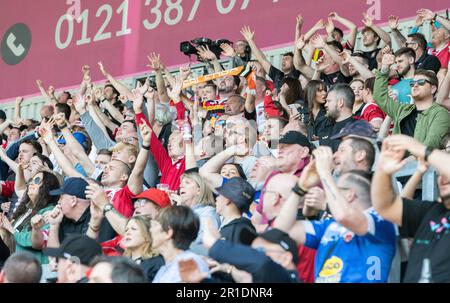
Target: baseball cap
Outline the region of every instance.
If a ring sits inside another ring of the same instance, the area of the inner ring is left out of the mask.
[[[278,229],[274,228],[259,234],[249,229],[242,229],[242,230],[239,236],[241,242],[246,245],[251,245],[254,240],[259,237],[271,243],[277,244],[281,246],[285,251],[291,252],[293,259],[293,263],[298,264],[299,259],[298,254],[298,250],[296,242],[291,238],[290,238],[288,234]]]
[[[171,206],[170,198],[166,192],[155,188],[151,188],[145,191],[144,191],[135,197],[135,199],[145,199],[149,200],[154,203],[163,208],[170,206]]]
[[[64,240],[58,248],[47,248],[43,250],[44,255],[55,257],[59,258],[70,259],[74,257],[79,259],[81,264],[88,266],[94,258],[98,255],[102,255],[102,249],[99,243],[93,239],[85,235],[70,235],[64,239]]]
[[[247,212],[253,200],[255,193],[254,189],[248,182],[243,179],[239,177],[235,177],[230,179],[224,184],[220,187],[216,188],[217,193],[232,201],[238,208],[241,212]]]
[[[307,137],[301,133],[296,131],[288,131],[279,141],[280,144],[297,144],[304,147],[308,147],[310,150],[310,152],[315,148],[313,144],[309,141]]]
[[[74,196],[81,199],[86,199],[85,191],[87,186],[90,185],[82,178],[67,178],[64,182],[64,184],[60,188],[53,190],[52,190],[48,193],[52,196],[59,196],[65,194],[69,195]]]
[[[87,141],[87,139],[86,135],[81,132],[77,132],[73,133],[73,135],[78,142],[82,145],[85,150],[87,150],[88,146]],[[58,139],[57,143],[65,145],[66,143],[66,141],[64,137]]]
[[[362,120],[359,120],[354,122],[350,122],[343,127],[339,133],[331,137],[333,140],[342,138],[348,136],[355,136],[367,138],[371,139],[375,139],[378,137],[377,136],[371,125],[366,121]]]

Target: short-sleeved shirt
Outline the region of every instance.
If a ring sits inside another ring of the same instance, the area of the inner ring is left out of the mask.
[[[122,188],[113,189],[109,189],[105,190],[105,192],[109,200],[117,211],[127,218],[130,218],[133,214],[134,211],[132,198],[133,200],[135,196],[131,191],[127,185]]]
[[[450,42],[446,45],[439,49],[435,49],[431,51],[431,55],[432,55],[436,56],[439,60],[441,64],[441,68],[447,68],[450,58],[450,54],[449,50]]]
[[[341,71],[337,71],[337,72],[329,74],[321,73],[320,76],[320,80],[322,80],[325,84],[328,90],[333,86],[336,84],[341,83],[350,83],[352,79],[352,77],[346,77]]]
[[[271,66],[269,72],[269,77],[273,80],[274,84],[278,91],[280,91],[281,87],[281,83],[284,78],[290,78],[299,79],[299,78],[301,74],[297,69],[293,69],[289,74],[285,74],[280,70],[276,68],[273,66]]]
[[[450,253],[450,209],[446,208],[444,204],[436,202],[432,202],[403,199],[402,225],[399,232],[401,236],[414,239],[410,252],[408,265],[406,271],[404,282],[409,283],[417,283],[421,277],[422,264],[424,259],[428,258],[430,261],[432,281],[436,283],[450,282]]]
[[[316,282],[327,283],[325,282],[337,283],[341,282],[346,283],[378,283],[386,282],[388,278],[392,261],[395,254],[396,234],[395,226],[391,223],[382,219],[372,208],[365,211],[364,212],[368,222],[368,230],[366,234],[362,236],[356,234],[350,230],[338,223],[333,219],[326,219],[319,221],[305,221],[306,241],[304,245],[317,250],[315,262],[315,272]]]
[[[369,122],[376,120],[381,120],[383,121],[385,119],[386,115],[377,104],[373,102],[374,103],[367,103],[362,110],[361,116],[362,120]]]
[[[332,148],[333,152],[337,151],[339,145],[341,141],[341,139],[331,139],[334,135],[338,134],[346,125],[354,122],[358,120],[352,117],[350,117],[346,119],[338,122],[333,123],[327,119],[326,126],[325,126],[327,130],[326,133],[324,130],[325,135],[320,138],[320,143],[321,147],[323,145],[328,146]]]

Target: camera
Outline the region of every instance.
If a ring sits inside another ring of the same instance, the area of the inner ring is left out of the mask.
[[[201,62],[202,60],[197,53],[197,48],[201,46],[207,46],[216,56],[219,60],[222,52],[220,45],[223,43],[232,44],[232,42],[226,39],[212,40],[208,38],[202,37],[201,38],[197,38],[189,41],[185,41],[180,43],[180,51],[186,55],[189,56],[193,55],[197,55],[197,60]]]

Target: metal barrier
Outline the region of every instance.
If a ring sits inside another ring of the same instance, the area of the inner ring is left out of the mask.
[[[436,201],[439,196],[439,192],[437,184],[437,172],[430,167],[427,171],[422,178],[422,200],[427,201]],[[417,168],[417,161],[411,161],[406,164],[402,169],[393,176],[397,178],[401,177],[405,177],[413,175]]]

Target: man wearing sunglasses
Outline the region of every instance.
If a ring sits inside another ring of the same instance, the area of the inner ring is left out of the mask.
[[[445,108],[434,102],[434,97],[439,89],[437,76],[434,72],[420,69],[415,71],[413,79],[410,84],[412,104],[400,104],[394,101],[388,94],[388,77],[389,71],[395,61],[394,55],[388,54],[383,56],[381,70],[376,72],[376,78],[374,90],[374,98],[382,110],[393,119],[394,125],[393,134],[404,134],[413,137],[431,148],[438,148],[444,135],[450,131],[450,116],[448,112]]]

